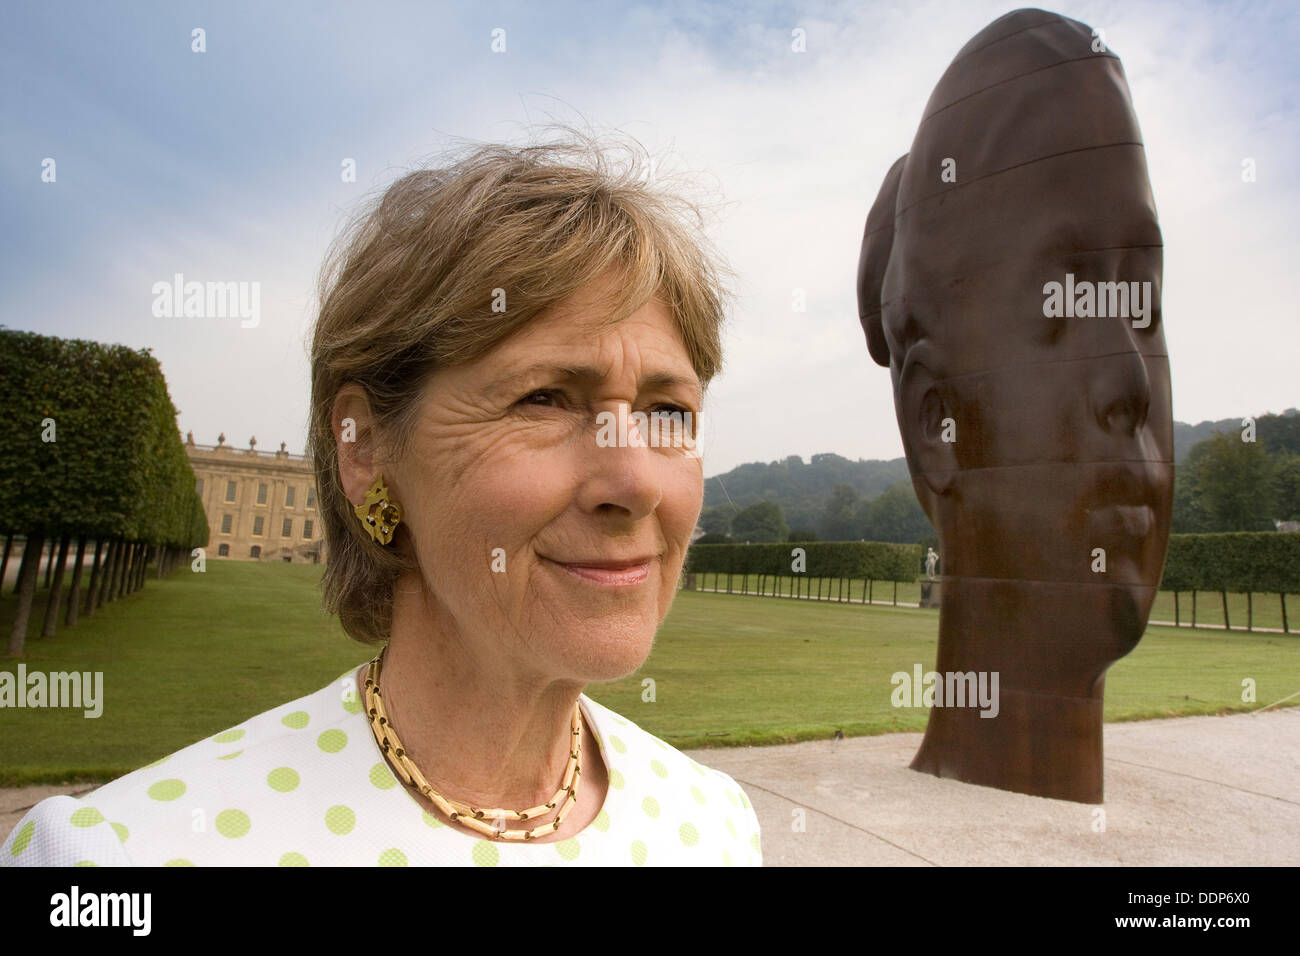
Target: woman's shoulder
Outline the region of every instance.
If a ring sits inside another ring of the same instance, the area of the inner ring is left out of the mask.
[[[41,801],[28,812],[0,847],[0,865],[39,866],[98,865],[192,865],[191,856],[235,842],[252,828],[261,804],[298,789],[324,759],[351,749],[353,758],[364,760],[368,741],[358,738],[370,728],[360,717],[361,708],[351,670],[320,690],[269,710],[112,781],[79,798],[58,796]]]
[[[682,821],[678,826],[680,840],[689,847],[708,830],[734,846],[725,858],[739,864],[761,865],[761,831],[757,816],[742,786],[726,772],[708,767],[637,725],[636,723],[583,695],[584,707],[594,720],[596,733],[608,766],[611,791],[625,796],[647,816]]]

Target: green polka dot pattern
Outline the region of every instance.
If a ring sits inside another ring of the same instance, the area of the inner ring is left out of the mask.
[[[332,754],[340,752],[347,746],[348,740],[346,733],[337,729],[331,729],[321,733],[317,739],[317,746],[324,752]]]
[[[333,833],[340,835],[346,835],[354,829],[356,822],[356,816],[353,810],[346,806],[340,805],[331,806],[326,812],[325,819],[327,828]]]
[[[374,763],[369,772],[369,779],[371,784],[378,789],[385,790],[391,789],[397,786],[398,781],[384,762]]]
[[[71,816],[70,821],[73,826],[85,828],[93,826],[104,821],[104,816],[96,809],[91,807],[87,807],[75,811]]]
[[[218,833],[225,837],[232,839],[237,839],[247,835],[251,827],[251,820],[245,812],[235,809],[228,809],[220,812],[217,816],[215,822],[215,827]]]
[[[16,857],[25,851],[32,840],[35,830],[35,823],[30,821],[20,828],[11,846],[10,851],[11,856]]]
[[[427,799],[407,790],[378,749],[352,679],[355,671],[324,689],[260,715],[155,762],[100,787],[87,798],[51,797],[20,820],[0,852],[0,864],[24,866],[74,865],[201,866],[517,866],[636,866],[761,865],[761,845],[754,811],[741,786],[726,773],[706,767],[584,696],[582,706],[599,747],[583,776],[609,783],[601,806],[590,806],[600,795],[584,788],[584,801],[558,833],[539,842],[495,840],[448,821]]]
[[[267,784],[271,789],[281,793],[287,793],[297,789],[300,784],[300,775],[290,767],[280,767],[271,771],[267,776]]]

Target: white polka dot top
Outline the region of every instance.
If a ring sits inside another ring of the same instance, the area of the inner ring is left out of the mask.
[[[538,844],[494,841],[442,821],[398,782],[378,747],[349,672],[320,691],[267,712],[111,782],[82,797],[54,796],[33,807],[0,847],[0,864],[12,866],[370,866],[761,865],[760,829],[756,815],[742,788],[728,774],[707,768],[582,694],[580,706],[608,768],[609,788],[602,810],[587,827],[564,841]]]

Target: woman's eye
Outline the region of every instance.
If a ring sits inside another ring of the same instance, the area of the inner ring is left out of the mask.
[[[522,404],[535,405],[551,404],[563,396],[558,390],[550,389],[541,389],[530,393],[520,400]]]

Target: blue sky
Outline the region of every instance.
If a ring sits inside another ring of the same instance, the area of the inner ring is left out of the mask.
[[[856,316],[854,277],[863,221],[885,171],[908,147],[933,84],[964,41],[1014,5],[963,1],[889,4],[845,3],[172,3],[56,3],[0,10],[0,214],[0,323],[11,327],[153,348],[166,373],[181,427],[208,444],[223,430],[231,443],[303,450],[309,382],[306,355],[317,270],[329,242],[357,202],[458,139],[521,142],[532,124],[551,119],[628,132],[700,184],[717,203],[710,236],[738,276],[724,374],[712,386],[706,416],[706,475],[749,461],[833,451],[854,459],[901,455],[887,371],[870,362]],[[1175,416],[1185,422],[1299,406],[1300,127],[1293,51],[1300,45],[1300,11],[1294,3],[1070,3],[1052,8],[1100,28],[1125,65],[1142,128],[1166,245],[1163,305],[1173,371]],[[192,279],[260,282],[262,322],[154,317],[151,287],[179,272]],[[791,52],[791,29],[806,30],[807,53]],[[791,312],[793,288],[806,289],[808,312]],[[357,182],[340,181],[343,158],[356,159]],[[206,30],[206,53],[190,51],[195,26]],[[1244,157],[1256,161],[1257,182],[1241,183]],[[505,29],[506,53],[491,52],[493,28]],[[56,182],[41,182],[42,160],[55,159]]]

